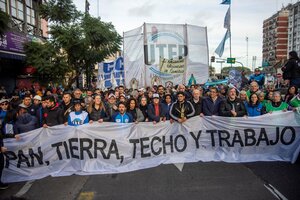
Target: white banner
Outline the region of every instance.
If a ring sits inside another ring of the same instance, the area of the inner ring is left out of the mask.
[[[24,181],[43,178],[49,175],[54,176],[67,176],[73,174],[85,175],[127,172],[157,166],[161,164],[206,161],[244,162],[261,161],[283,161],[294,162],[300,150],[300,115],[295,112],[281,112],[250,118],[229,118],[213,116],[209,117],[195,117],[182,124],[166,122],[155,124],[147,122],[138,124],[96,123],[74,127],[61,125],[49,128],[41,128],[21,135],[21,140],[9,139],[5,140],[5,146],[9,149],[5,154],[5,166],[2,179],[3,182],[11,182]]]
[[[154,86],[155,83],[165,85],[170,81],[175,85],[180,83],[187,84],[192,75],[193,75],[197,83],[205,83],[207,80],[209,75],[208,64],[208,53],[207,30],[205,27],[179,24],[159,24],[145,23],[143,26],[124,33],[124,59],[125,79],[126,85],[129,89],[132,81],[138,81],[138,87]],[[184,60],[181,70],[176,73],[172,73],[161,70],[160,61],[162,59],[166,59],[171,61]]]

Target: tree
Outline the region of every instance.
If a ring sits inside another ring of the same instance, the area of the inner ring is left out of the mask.
[[[97,62],[100,62],[120,49],[121,37],[116,31],[114,27],[111,23],[104,22],[99,18],[95,18],[87,14],[80,13],[72,2],[72,0],[50,0],[47,4],[42,5],[40,11],[43,18],[48,19],[51,38],[43,43],[30,42],[25,45],[25,50],[27,57],[27,63],[36,67],[39,76],[43,77],[43,80],[48,81],[63,83],[64,87],[68,88],[72,85],[82,72],[85,72],[91,76],[92,76],[91,69]],[[64,79],[67,74],[68,80]]]
[[[10,19],[8,14],[4,12],[0,9],[0,38],[2,38],[4,34],[9,28],[9,23]]]

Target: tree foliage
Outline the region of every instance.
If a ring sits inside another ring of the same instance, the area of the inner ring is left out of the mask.
[[[27,57],[27,63],[36,67],[39,74],[43,77],[45,81],[56,81],[64,84],[65,87],[70,87],[71,85],[82,72],[90,72],[87,74],[91,74],[91,69],[97,62],[101,62],[108,56],[119,50],[121,42],[121,37],[116,31],[114,27],[111,23],[104,22],[99,18],[92,17],[88,14],[84,14],[77,11],[71,0],[51,0],[41,7],[41,15],[49,20],[49,34],[52,36],[44,43],[40,43],[30,42],[25,45],[25,49]],[[69,76],[68,82],[63,82],[66,74]]]

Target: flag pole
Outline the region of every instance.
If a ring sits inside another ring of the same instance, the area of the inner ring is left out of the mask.
[[[230,12],[230,16],[229,29],[230,38],[228,39],[230,39],[229,43],[230,47],[230,58],[232,58],[232,43],[231,36],[232,38],[231,29],[231,1],[229,5]],[[231,63],[231,68],[232,66],[232,61]]]

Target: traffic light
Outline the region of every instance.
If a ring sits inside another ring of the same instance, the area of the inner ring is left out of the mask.
[[[215,56],[211,56],[211,62],[215,62]]]

